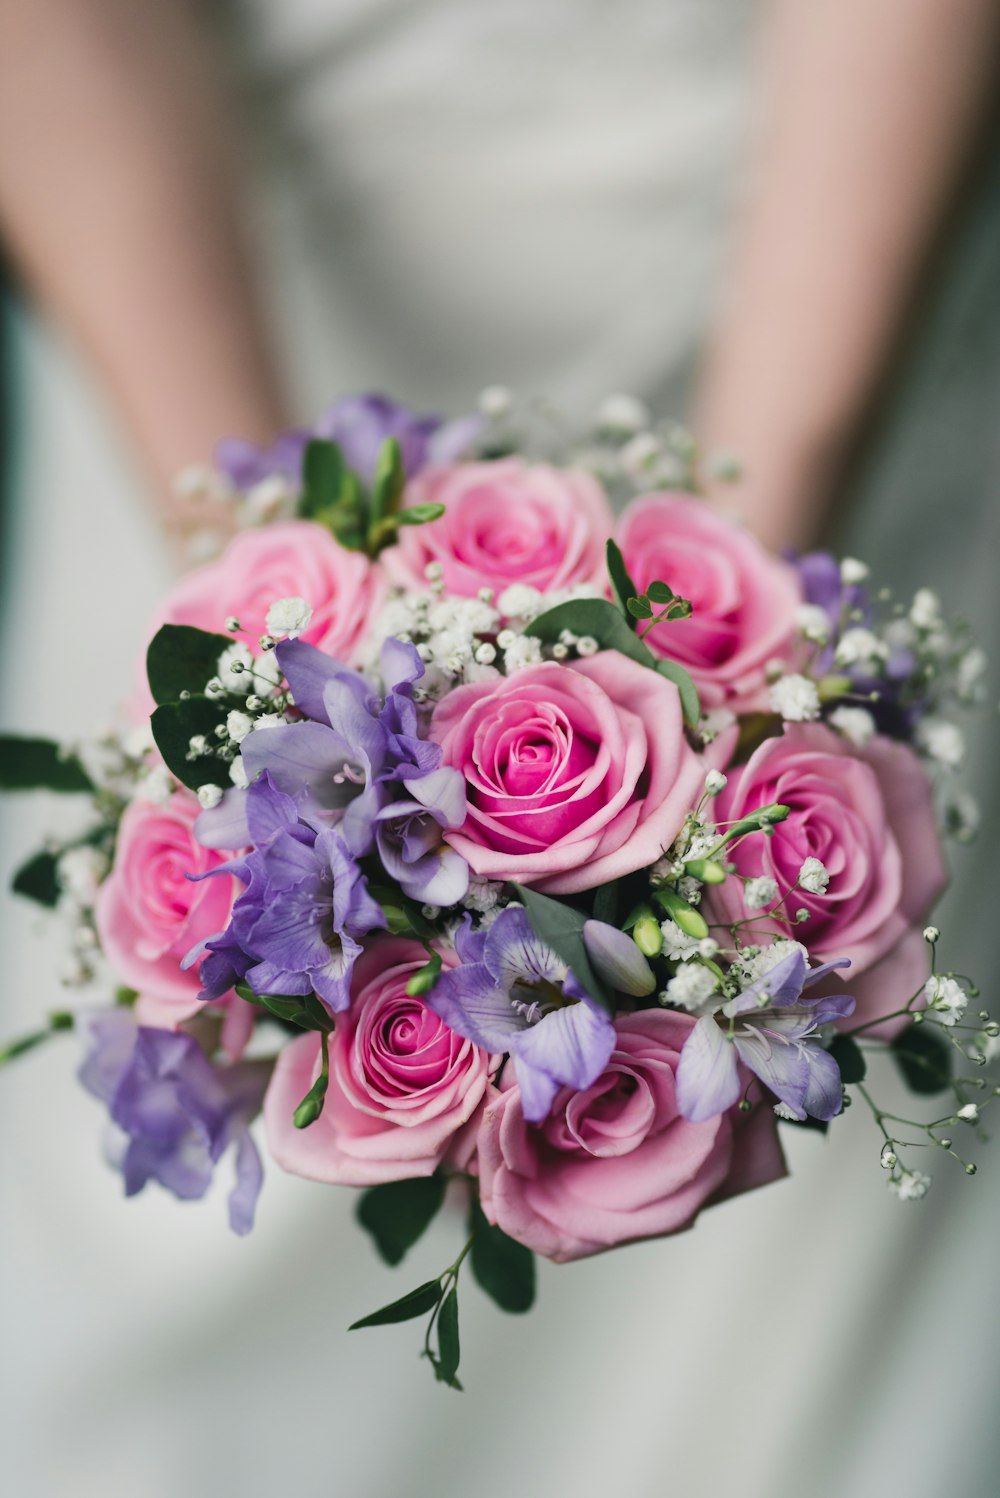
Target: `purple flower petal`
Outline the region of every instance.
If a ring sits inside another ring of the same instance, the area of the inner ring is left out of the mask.
[[[506,1052],[513,1040],[527,1028],[527,1020],[514,1009],[506,992],[496,986],[483,963],[475,963],[443,971],[425,999],[427,1006],[455,1032],[490,1052]]]
[[[723,1112],[738,1101],[741,1091],[738,1062],[735,1047],[712,1016],[703,1016],[696,1024],[684,1044],[676,1073],[676,1092],[679,1111],[689,1122],[702,1122]]]

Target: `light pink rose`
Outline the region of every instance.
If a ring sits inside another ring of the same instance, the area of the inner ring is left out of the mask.
[[[140,1022],[169,1028],[200,1010],[198,968],[181,971],[180,962],[196,944],[226,928],[234,897],[241,887],[228,874],[193,882],[186,875],[203,873],[222,864],[225,856],[205,848],[194,838],[193,825],[201,809],[196,797],[180,789],[162,806],[136,800],[127,807],[120,823],[113,868],[99,889],[94,916],[102,948],[120,981],[137,990]]]
[[[458,769],[465,776],[468,812],[462,829],[444,835],[480,877],[515,880],[554,892],[572,892],[597,886],[654,863],[674,838],[700,789],[705,768],[685,740],[679,696],[672,682],[612,650],[571,664],[544,663],[492,681],[460,687],[440,701],[434,712],[429,736],[442,746],[444,764]]]
[[[379,936],[355,965],[351,1009],[338,1016],[330,1047],[330,1084],[319,1120],[301,1131],[293,1126],[293,1112],[320,1073],[320,1041],[317,1034],[302,1035],[281,1052],[263,1105],[270,1153],[286,1171],[324,1182],[360,1186],[429,1175],[442,1163],[464,1170],[474,1153],[476,1131],[495,1058],[451,1030],[419,999],[405,994],[408,979],[428,961],[425,949],[410,940]]]
[[[622,1243],[672,1233],[690,1226],[701,1207],[780,1177],[786,1172],[771,1108],[758,1104],[746,1118],[732,1110],[699,1124],[688,1123],[677,1111],[674,1077],[682,1048],[695,1022],[690,1016],[651,1008],[615,1019],[618,1041],[606,1068],[593,1086],[577,1094],[565,1087],[556,1097],[551,1114],[541,1125],[526,1124],[514,1075],[509,1067],[485,1112],[479,1138],[480,1193],[485,1216],[513,1238],[557,1262],[588,1256]]]
[[[404,587],[426,587],[425,566],[433,562],[442,565],[445,591],[472,598],[485,586],[499,593],[514,583],[530,585],[544,592],[586,582],[603,588],[606,582],[605,545],[614,523],[605,493],[593,476],[580,471],[528,464],[520,458],[425,469],[407,488],[405,504],[442,503],[447,507],[444,517],[429,524],[401,529],[399,544],[382,555],[391,578]]]
[[[175,584],[148,629],[150,640],[162,624],[185,624],[213,632],[225,632],[225,618],[235,615],[242,628],[232,636],[256,652],[259,638],[266,630],[266,615],[271,603],[286,597],[302,597],[314,612],[302,638],[346,663],[356,663],[373,612],[381,605],[386,586],[382,571],[362,553],[344,549],[322,525],[306,521],[289,521],[240,532],[230,541],[220,558],[190,571]],[[143,657],[135,706],[136,716],[147,715],[153,707],[145,681],[145,661]]]
[[[770,659],[792,660],[795,648],[796,612],[803,598],[796,570],[764,549],[751,533],[732,524],[702,501],[682,494],[656,493],[632,501],[621,516],[617,537],[631,578],[641,590],[659,578],[693,603],[692,618],[658,625],[643,637],[655,653],[673,658],[687,668],[698,687],[704,708],[727,706],[741,712],[761,710],[768,706],[764,668]]]
[[[773,876],[782,895],[796,881],[805,858],[819,858],[831,876],[826,894],[812,894],[799,888],[787,903],[793,916],[802,907],[811,917],[791,930],[755,916],[753,933],[761,929],[803,941],[815,959],[851,958],[852,968],[837,976],[836,989],[853,993],[858,1001],[851,1025],[901,1007],[928,976],[928,959],[920,931],[946,880],[927,776],[915,754],[907,746],[876,736],[862,752],[821,724],[791,726],[759,747],[744,767],[729,770],[727,787],[717,799],[714,813],[720,821],[734,820],[763,805],[778,802],[792,807],[788,819],[775,827],[773,837],[754,835],[743,840],[729,855],[743,876]],[[710,905],[715,918],[728,922],[746,918],[740,881],[731,878],[710,892]]]

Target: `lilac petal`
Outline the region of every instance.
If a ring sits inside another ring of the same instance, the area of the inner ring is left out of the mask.
[[[380,670],[386,694],[393,693],[410,686],[424,675],[425,667],[413,642],[399,640],[394,637],[388,637],[383,644],[380,657]]]
[[[786,1041],[777,1034],[770,1034],[754,1029],[746,1029],[736,1035],[734,1043],[740,1058],[768,1089],[800,1119],[805,1117],[803,1102],[809,1083],[809,1063],[804,1046],[793,1041]]]
[[[387,735],[385,730],[366,708],[351,683],[342,677],[327,683],[323,695],[327,715],[334,731],[346,746],[346,759],[363,768],[372,776],[377,775],[384,765],[387,749]]]
[[[563,972],[563,964],[552,950],[536,936],[523,907],[511,906],[504,910],[488,930],[483,959],[499,986],[509,993],[518,982],[547,981],[558,982]]]
[[[122,1005],[110,1009],[85,1012],[77,1016],[76,1026],[87,1048],[77,1074],[79,1080],[86,1090],[106,1104],[110,1103],[120,1080],[131,1060],[137,1037],[137,1028],[134,1015],[130,1009]]]
[[[480,437],[485,425],[482,415],[474,414],[445,422],[430,437],[428,447],[429,462],[435,465],[449,465],[467,454]]]
[[[465,778],[458,770],[448,767],[441,767],[415,779],[402,781],[406,791],[436,818],[444,828],[456,830],[464,824],[467,813]]]
[[[266,770],[279,791],[296,798],[307,790],[322,808],[329,810],[342,806],[352,791],[335,782],[334,777],[342,768],[347,754],[347,746],[333,730],[320,723],[305,721],[255,730],[241,744],[243,765],[250,780]]]
[[[221,801],[214,808],[203,810],[196,819],[194,826],[195,839],[203,846],[212,850],[245,848],[251,841],[247,820],[247,791],[242,789],[232,788],[224,792]]]
[[[829,1053],[817,1045],[807,1047],[808,1078],[807,1087],[802,1104],[807,1114],[826,1122],[841,1112],[843,1103],[843,1092],[840,1072],[837,1063]]]
[[[483,962],[486,937],[485,929],[475,927],[471,914],[466,913],[454,937],[455,949],[463,965]]]
[[[412,899],[442,907],[452,906],[463,899],[468,890],[469,880],[469,868],[464,858],[448,847],[437,853],[428,856],[412,867],[407,877],[400,876],[400,883],[404,892]]]
[[[799,999],[807,970],[805,954],[797,948],[789,954],[723,1007],[723,1013],[730,1017],[760,1008],[759,999],[766,993],[768,1009],[786,1007],[793,1004]]]
[[[323,695],[327,683],[348,672],[348,667],[300,638],[283,640],[275,648],[275,654],[294,697],[296,707],[307,717],[325,724],[328,720]]]
[[[590,1002],[580,1002],[550,1011],[518,1038],[513,1049],[515,1055],[563,1084],[578,1090],[588,1087],[599,1077],[609,1060],[615,1045],[616,1033],[611,1019],[601,1007]]]
[[[850,958],[843,957],[835,959],[808,970],[803,987],[808,987],[835,970],[849,968],[852,964]]]
[[[443,971],[425,999],[427,1006],[453,1030],[488,1051],[503,1052],[509,1049],[513,1040],[527,1028],[527,1020],[515,1011],[506,992],[496,986],[484,964],[473,964]]]
[[[560,1084],[546,1072],[535,1067],[518,1055],[514,1055],[513,1062],[520,1092],[523,1117],[530,1123],[540,1123],[548,1116]]]
[[[363,948],[346,933],[342,938],[340,950],[330,952],[328,961],[321,967],[314,968],[310,975],[312,983],[316,993],[332,1013],[344,1012],[350,1005],[350,982],[354,964]]]
[[[842,994],[824,996],[814,1000],[805,1000],[810,1012],[810,1022],[812,1027],[818,1027],[849,1016],[855,1011],[856,1001],[852,995]]]
[[[589,919],[583,926],[583,940],[589,957],[599,977],[612,988],[622,993],[635,997],[647,996],[656,989],[656,978],[646,959],[630,935],[607,923]]]
[[[315,888],[300,887],[281,891],[280,897],[269,904],[251,928],[250,941],[253,950],[267,953],[269,959],[281,968],[296,972],[324,966],[328,959],[330,950],[323,938],[317,917],[318,908]]]
[[[259,857],[260,867],[268,884],[272,886],[277,896],[308,881],[315,897],[316,885],[321,876],[322,864],[315,847],[306,846],[296,837],[286,831],[277,836]]]
[[[737,1102],[741,1092],[738,1062],[735,1047],[712,1016],[703,1016],[696,1024],[684,1044],[676,1073],[676,1094],[678,1108],[682,1116],[690,1122],[702,1122],[723,1112]]]
[[[235,1182],[228,1199],[229,1222],[233,1231],[242,1236],[248,1234],[253,1227],[256,1206],[263,1183],[263,1169],[261,1156],[246,1123],[233,1131],[232,1138],[236,1145]]]
[[[302,996],[312,992],[312,982],[308,971],[293,971],[281,968],[271,961],[262,961],[249,968],[246,974],[246,980],[254,993],[260,995],[273,994],[285,996]]]

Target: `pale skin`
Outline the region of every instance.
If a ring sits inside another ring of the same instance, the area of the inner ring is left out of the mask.
[[[750,171],[752,185],[735,237],[726,292],[708,348],[693,426],[705,443],[740,453],[746,478],[720,495],[767,541],[778,546],[811,544],[828,518],[845,460],[897,341],[909,302],[985,117],[1000,41],[1000,9],[995,0],[766,0],[761,12],[760,121]],[[182,531],[192,520],[171,490],[172,476],[230,432],[264,441],[286,422],[242,228],[234,123],[192,7],[178,0],[0,0],[0,233],[23,276],[49,314],[75,338],[104,382],[145,465],[166,521]]]

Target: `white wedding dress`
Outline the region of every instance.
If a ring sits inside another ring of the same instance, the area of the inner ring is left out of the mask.
[[[417,1358],[419,1324],[347,1335],[346,1324],[450,1263],[463,1231],[457,1219],[441,1220],[398,1271],[382,1268],[352,1220],[354,1197],[268,1171],[254,1235],[242,1242],[228,1234],[222,1193],[185,1207],[152,1188],[129,1204],[99,1155],[100,1108],[73,1084],[74,1041],[60,1039],[0,1075],[4,1478],[17,1498],[197,1498],[337,1492],[347,1498],[486,1498],[619,1492],[633,1498],[880,1498],[889,1487],[912,1498],[994,1495],[999,1468],[996,1270],[1000,1160],[987,1154],[976,1182],[942,1158],[928,1202],[908,1208],[887,1195],[873,1124],[858,1107],[828,1137],[789,1131],[790,1180],[707,1213],[692,1233],[559,1269],[542,1265],[537,1307],[528,1318],[504,1317],[469,1283],[462,1298],[464,1396],[440,1389]],[[715,292],[750,108],[752,8],[733,0],[336,0],[247,0],[224,13],[257,137],[259,231],[283,354],[304,419],[344,390],[381,387],[417,405],[457,412],[488,382],[546,394],[580,415],[611,389],[630,389],[679,414]],[[81,735],[108,717],[129,679],[152,597],[169,579],[139,482],[88,380],[60,342],[30,317],[15,326],[21,388],[12,582],[4,617],[4,727]],[[897,409],[868,468],[851,545],[909,587],[942,577],[985,632],[996,634],[995,543],[975,533],[1000,472],[994,442],[1000,356],[995,279],[998,216],[984,210],[970,221]],[[58,945],[41,919],[6,902],[1,1035],[18,1034],[63,1000],[53,977]],[[951,910],[947,950],[990,958],[994,917],[985,841]],[[16,866],[62,809],[37,803],[4,809],[3,870]],[[985,734],[973,768],[994,804]]]

